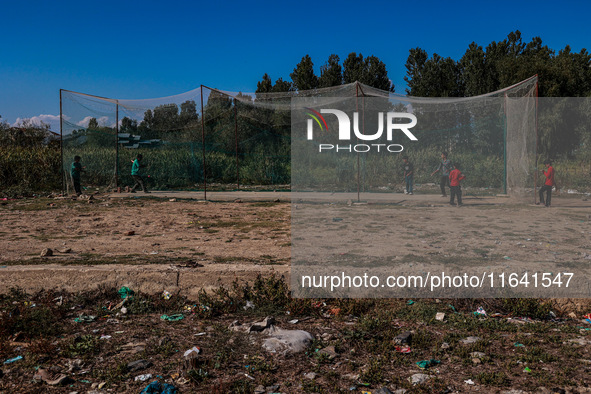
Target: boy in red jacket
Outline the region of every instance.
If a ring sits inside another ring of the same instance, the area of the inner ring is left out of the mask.
[[[551,198],[552,188],[555,184],[554,175],[554,170],[551,164],[550,160],[545,160],[544,165],[546,166],[546,170],[543,170],[543,174],[546,176],[546,180],[544,184],[539,191],[539,197],[540,201],[538,204],[545,204],[546,207],[550,207],[551,203]],[[546,198],[544,203],[544,192],[547,192]]]
[[[460,183],[461,180],[465,179],[465,176],[460,172],[459,167],[459,163],[454,163],[453,167],[454,169],[450,172],[449,176],[450,184],[450,205],[456,205],[454,201],[456,195],[457,196],[458,206],[463,206],[462,199],[462,193]]]

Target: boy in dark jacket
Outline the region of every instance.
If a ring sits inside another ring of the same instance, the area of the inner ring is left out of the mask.
[[[451,161],[447,157],[447,153],[442,151],[441,156],[441,161],[439,165],[436,170],[432,172],[431,176],[440,171],[440,186],[442,197],[446,197],[446,191],[445,186],[450,186],[449,179],[450,170],[452,169],[452,165]]]
[[[403,167],[404,176],[405,184],[405,194],[413,195],[413,167],[412,163],[410,163],[407,156],[404,156],[403,159],[404,162]]]
[[[78,196],[82,195],[80,182],[81,178],[81,172],[84,172],[85,167],[82,166],[80,162],[81,161],[81,157],[76,155],[74,158],[74,162],[72,163],[71,170],[71,176],[73,183],[76,195]]]

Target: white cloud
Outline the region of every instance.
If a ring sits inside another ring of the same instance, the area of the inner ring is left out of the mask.
[[[42,124],[47,124],[50,126],[50,130],[54,131],[59,133],[60,129],[60,116],[58,115],[45,114],[41,114],[30,118],[17,118],[15,122],[11,125],[14,127],[21,126],[24,122],[28,120],[33,124],[39,126]],[[69,120],[69,117],[63,115],[64,120]]]
[[[88,127],[89,121],[94,117],[90,116],[86,116],[84,119],[78,122],[77,123],[78,126],[85,127],[85,128]]]
[[[86,116],[84,119],[76,123],[77,125],[85,128],[88,127],[89,121],[93,118],[95,117],[91,116]],[[108,126],[109,118],[108,116],[104,116],[97,119],[97,121],[98,125],[102,127]]]
[[[99,118],[98,117],[97,121],[99,125],[100,126],[104,127],[107,126],[108,120],[109,122],[109,118],[108,116],[104,116]]]

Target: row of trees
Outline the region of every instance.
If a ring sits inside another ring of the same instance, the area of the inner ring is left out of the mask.
[[[394,92],[396,87],[388,77],[385,63],[375,56],[362,57],[364,55],[351,52],[343,62],[341,67],[339,55],[331,54],[325,64],[320,67],[320,77],[315,74],[313,61],[309,55],[305,55],[290,74],[291,82],[278,78],[274,84],[269,74],[265,73],[257,85],[256,93],[273,93],[306,90],[311,90],[319,88],[333,87],[358,81],[378,89]]]
[[[591,95],[591,55],[584,49],[574,54],[569,46],[557,52],[542,43],[540,37],[535,37],[529,42],[523,42],[520,31],[515,31],[499,42],[493,41],[484,47],[472,42],[460,59],[444,58],[436,53],[430,55],[421,48],[410,49],[406,64],[406,94],[420,97],[468,97],[492,92],[514,84],[537,74],[539,78],[539,97],[582,97]],[[395,92],[395,87],[388,76],[385,63],[376,56],[365,56],[352,52],[342,62],[337,54],[331,54],[320,68],[320,75],[316,75],[313,60],[306,54],[290,73],[290,81],[279,77],[275,82],[267,72],[257,84],[256,94],[293,92],[338,86],[357,81],[381,90]],[[285,144],[284,138],[289,138],[289,121],[283,112],[240,105],[239,101],[212,90],[204,107],[206,124],[207,143],[230,150],[234,143],[234,105],[238,110],[238,122],[241,140],[251,139],[262,132],[281,136],[281,145]],[[144,138],[158,138],[181,141],[194,141],[200,138],[201,123],[196,101],[189,100],[181,104],[165,104],[146,111],[143,120],[139,121],[124,117],[119,131],[139,134]],[[538,148],[540,153],[552,156],[571,155],[591,141],[584,129],[565,131],[556,125],[556,115],[551,127],[545,127],[545,121],[541,118]],[[455,135],[452,130],[438,136],[434,133],[427,138],[440,145],[442,149],[451,149],[453,143],[466,149],[484,152],[502,152],[502,135],[485,135],[488,129],[475,132],[462,126],[462,130]],[[89,129],[99,130],[98,124],[89,125]]]
[[[472,41],[460,59],[444,58],[435,53],[430,58],[426,51],[418,47],[410,50],[405,66],[407,71],[404,79],[408,86],[406,93],[413,96],[424,97],[468,97],[495,91],[519,82],[537,74],[539,78],[539,97],[583,97],[591,95],[591,55],[584,49],[577,53],[573,53],[569,45],[557,52],[542,43],[541,37],[535,37],[528,43],[523,42],[520,31],[510,33],[504,40],[497,42],[493,41],[484,48]]]

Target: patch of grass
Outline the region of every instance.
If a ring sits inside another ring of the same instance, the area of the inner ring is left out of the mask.
[[[120,362],[115,365],[104,368],[94,368],[92,371],[92,377],[97,380],[106,382],[107,386],[112,384],[116,384],[123,381],[128,379],[129,375],[127,366],[127,362]]]
[[[67,352],[67,357],[74,357],[81,356],[85,358],[88,358],[100,352],[100,346],[99,339],[92,335],[84,335],[82,336],[75,337],[68,347]]]
[[[538,299],[528,298],[522,298],[518,299],[512,298],[512,299],[503,299],[503,306],[507,312],[514,316],[525,317],[529,317],[533,319],[547,319],[552,308],[552,305],[548,302],[544,302]]]
[[[254,207],[272,207],[283,204],[286,204],[286,202],[256,202],[249,204],[249,206]]]
[[[377,357],[371,359],[368,366],[365,369],[360,375],[360,381],[365,382],[372,384],[376,384],[380,383],[384,380],[383,371],[384,367],[384,363],[382,357]]]
[[[538,346],[531,346],[530,348],[526,347],[525,350],[519,350],[520,352],[522,351],[524,352],[518,356],[520,360],[531,364],[544,363],[549,363],[554,362],[559,360],[557,357],[547,352],[542,348]]]
[[[509,379],[504,372],[482,372],[477,374],[474,378],[478,383],[489,386],[506,387],[511,383]]]

